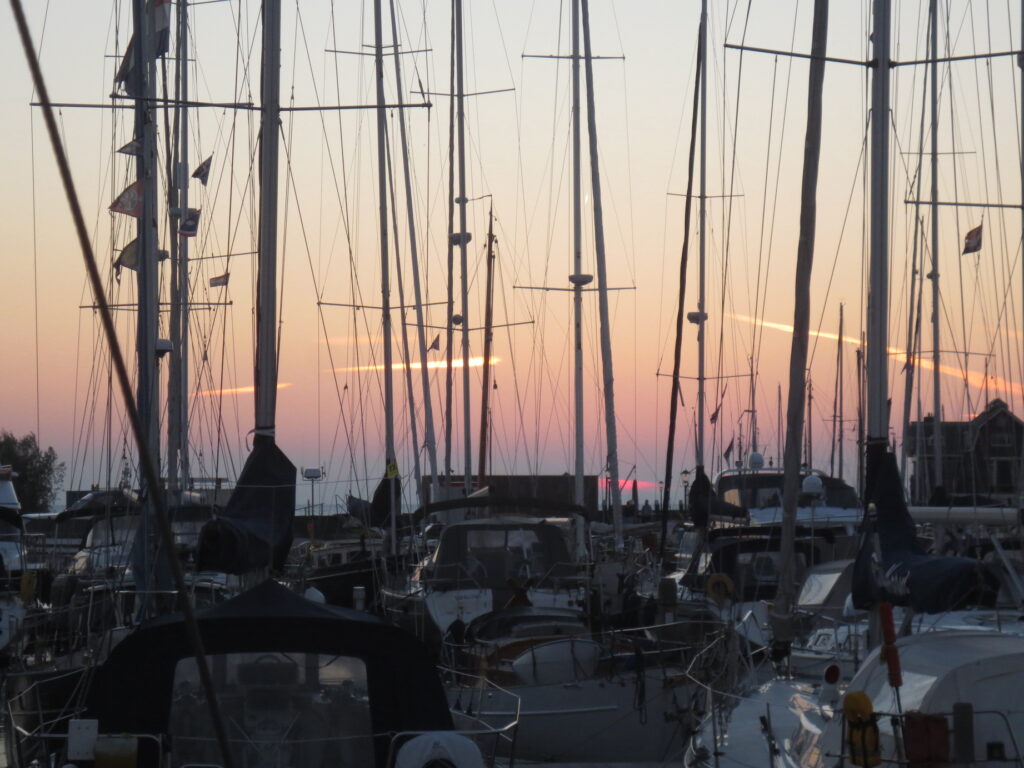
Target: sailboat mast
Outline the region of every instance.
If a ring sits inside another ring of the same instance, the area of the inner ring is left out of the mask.
[[[423,394],[424,426],[424,445],[430,471],[432,498],[436,500],[438,488],[437,456],[429,373],[425,323],[414,210],[414,206],[404,106],[401,55],[396,44],[394,50],[396,85],[396,95],[402,154],[404,185],[410,246],[410,255],[414,292],[417,340],[419,346],[421,383]],[[390,0],[392,41],[397,43],[398,35],[394,0]]]
[[[665,540],[667,533],[667,517],[671,495],[677,415],[681,399],[680,375],[683,331],[684,327],[686,281],[689,257],[694,171],[699,103],[702,58],[699,54],[694,86],[687,168],[687,182],[684,212],[683,244],[680,260],[678,293],[669,416],[662,504],[662,522],[660,553],[663,559]]]
[[[189,480],[189,450],[188,445],[189,423],[188,401],[189,385],[189,275],[188,270],[189,238],[172,231],[172,239],[177,243],[172,266],[171,347],[168,384],[168,450],[167,469],[169,486],[182,493],[187,489]],[[177,228],[189,209],[189,135],[188,112],[189,89],[187,15],[188,2],[178,2],[176,14],[176,88],[175,125],[177,129],[175,159],[169,184],[172,191],[171,203],[178,211],[172,213],[171,221]]]
[[[777,387],[777,413],[776,452],[776,460],[781,465],[783,456],[782,449],[783,434],[782,419],[782,400],[781,383]]]
[[[1024,52],[1018,55],[1018,66],[1021,71],[1020,83],[1021,107],[1021,114],[1017,122],[1020,127],[1020,139],[1019,148],[1021,155],[1021,163],[1020,170],[1022,195],[1021,214],[1022,238],[1024,238]],[[1020,496],[1024,497],[1024,451],[1021,451],[1021,464],[1018,471],[1017,485]],[[1020,16],[1021,24],[1019,49],[1024,50],[1024,0],[1021,1]],[[1022,318],[1024,318],[1024,270],[1021,270],[1021,302]],[[1024,349],[1021,356],[1024,357]]]
[[[455,100],[453,96],[455,89],[456,52],[455,37],[455,10],[453,1],[450,41],[451,41],[451,53],[449,87],[448,199],[447,283],[446,297],[447,301],[447,313],[445,359],[445,403],[444,418],[445,440],[444,473],[446,480],[450,482],[452,475],[452,403],[453,399],[454,309],[454,257],[455,235],[454,229],[455,201],[454,187],[455,183]]]
[[[573,308],[574,344],[574,503],[581,506],[584,501],[584,416],[582,306],[583,280],[582,275],[581,140],[580,97],[579,0],[572,0],[572,147],[573,179]]]
[[[942,421],[940,375],[940,357],[939,268],[938,263],[939,241],[938,174],[938,14],[937,0],[930,0],[929,6],[930,24],[931,71],[930,96],[931,131],[931,253],[932,313],[933,401],[934,405],[933,428],[933,439],[934,443],[932,489],[936,489],[943,484],[942,431]]]
[[[421,505],[428,501],[425,497],[420,463],[418,430],[409,338],[408,323],[404,323],[405,294],[398,222],[397,200],[395,190],[391,146],[387,143],[387,175],[389,193],[392,203],[390,211],[392,231],[394,239],[395,282],[397,286],[400,310],[400,333],[403,358],[406,364],[402,365],[404,375],[409,417],[409,422],[412,445],[417,447],[412,451],[413,469],[413,476],[416,482],[416,491]]]
[[[134,109],[136,139],[141,137],[141,153],[136,162],[137,182],[141,182],[142,192],[141,212],[137,222],[138,283],[137,346],[137,405],[143,439],[154,466],[159,467],[158,384],[156,350],[159,304],[159,289],[156,238],[157,190],[156,123],[153,108],[155,101],[156,68],[154,52],[154,19],[144,0],[135,0],[133,4],[134,18],[135,66],[141,80],[141,98],[136,98]],[[135,572],[140,594],[148,592],[156,551],[154,516],[154,497],[161,489],[149,487],[146,476],[140,473],[140,485],[145,506],[137,533],[143,544],[136,549]],[[144,617],[148,602],[143,599],[137,607],[138,614]]]
[[[889,218],[888,177],[890,88],[890,0],[873,0],[873,61],[871,124],[871,163],[870,184],[871,204],[869,282],[866,367],[867,371],[867,445],[887,442],[888,422],[887,396],[888,278],[888,222]]]
[[[487,451],[488,447],[489,399],[491,380],[491,370],[490,361],[493,337],[493,300],[494,278],[493,271],[494,263],[493,202],[489,212],[487,240],[486,283],[486,297],[484,331],[483,373],[482,378],[479,457],[478,472],[478,488],[485,486]]]
[[[471,491],[472,483],[471,409],[470,397],[468,283],[469,278],[467,216],[465,147],[463,12],[462,0],[455,0],[456,85],[456,106],[458,145],[458,195],[456,199],[459,210],[460,291],[462,323],[461,328],[463,398],[464,458],[464,490],[467,495]]]
[[[698,364],[697,419],[696,464],[699,469],[704,467],[706,392],[706,343],[705,336],[706,318],[706,217],[707,101],[707,29],[708,23],[707,0],[702,0],[699,33],[700,38],[699,47],[701,76],[700,81],[700,143],[699,147],[700,161],[698,218],[699,222],[698,312]]]
[[[843,361],[844,306],[841,302],[839,309],[839,334],[837,358],[838,404],[838,426],[836,439],[838,451],[838,471],[832,473],[842,481],[843,475],[844,453],[843,439],[844,427],[844,387],[843,374],[844,370]]]
[[[914,196],[914,226],[912,244],[910,278],[908,303],[906,345],[904,373],[905,377],[901,429],[902,434],[900,464],[900,476],[906,478],[907,442],[910,431],[910,416],[913,403],[914,386],[917,375],[917,361],[920,320],[922,307],[919,295],[918,276],[919,276],[918,257],[920,252],[923,264],[923,249],[920,211],[922,200],[921,190],[922,176],[919,163],[916,178],[916,188]],[[922,89],[922,105],[918,139],[919,157],[923,157],[925,119],[925,103],[928,89]],[[922,473],[919,460],[915,485],[920,483]],[[920,424],[915,431],[920,430]],[[926,81],[928,76],[926,69]]]
[[[756,390],[756,385],[757,377],[755,365],[755,358],[753,354],[750,357],[750,398],[749,402],[750,420],[750,453],[758,452],[757,429]]]
[[[374,11],[377,150],[378,174],[380,258],[381,274],[384,397],[385,423],[385,473],[388,480],[392,554],[397,553],[397,513],[396,484],[389,481],[397,475],[397,462],[394,429],[394,392],[393,375],[392,328],[390,304],[390,268],[389,261],[386,120],[384,84],[381,0],[374,0]]]
[[[280,0],[262,0],[262,20],[263,24],[260,129],[260,189],[257,296],[257,340],[255,382],[255,435],[275,439],[277,359],[276,333],[277,321],[277,223],[280,104],[280,55],[281,13]]]
[[[809,74],[807,120],[801,190],[801,202],[794,288],[794,314],[790,361],[786,436],[784,457],[783,514],[781,531],[779,584],[773,615],[779,618],[775,633],[776,642],[792,641],[791,613],[795,603],[795,538],[798,497],[801,482],[800,469],[800,440],[805,418],[803,396],[805,387],[810,328],[810,288],[816,228],[816,204],[822,128],[822,98],[828,30],[828,0],[815,0]],[[808,461],[810,461],[810,430],[808,430]],[[808,388],[808,426],[811,393]]]
[[[613,363],[611,347],[607,272],[606,265],[596,119],[592,51],[589,20],[589,0],[581,0],[588,115],[588,126],[595,239],[595,249],[598,285],[600,335],[603,371],[603,387],[607,448],[607,467],[612,507],[615,543],[616,549],[623,549],[622,517],[617,445],[617,427],[615,419]]]

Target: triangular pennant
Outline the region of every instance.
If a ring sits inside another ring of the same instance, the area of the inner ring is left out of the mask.
[[[115,276],[118,281],[120,280],[120,273],[122,268],[127,268],[132,270],[136,270],[138,265],[138,260],[137,239],[135,239],[124,246],[114,264],[115,271]]]
[[[198,179],[205,187],[207,184],[212,162],[212,154],[198,166],[192,174],[192,178]]]
[[[137,181],[125,189],[113,202],[109,207],[110,211],[124,214],[138,218],[141,214],[142,206],[142,181]]]
[[[117,153],[134,156],[140,156],[142,153],[142,148],[141,141],[134,137],[132,140],[117,150],[116,151]]]
[[[983,223],[969,231],[965,237],[963,253],[964,255],[980,251],[982,244]]]

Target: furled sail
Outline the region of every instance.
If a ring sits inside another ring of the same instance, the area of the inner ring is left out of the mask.
[[[241,574],[268,567],[276,570],[282,568],[291,545],[296,492],[296,468],[270,436],[256,435],[253,448],[240,474],[235,488],[224,511],[202,527],[199,544],[199,569]]]
[[[882,444],[868,446],[867,457],[866,499],[874,505],[875,515],[866,510],[861,533],[861,542],[854,567],[852,596],[855,608],[869,609],[880,602],[909,606],[919,613],[937,613],[994,602],[999,585],[995,572],[972,558],[929,555],[918,541],[916,529],[907,507],[895,456]]]

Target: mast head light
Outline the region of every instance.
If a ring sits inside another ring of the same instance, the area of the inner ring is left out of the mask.
[[[577,287],[583,287],[591,283],[594,279],[592,275],[586,274],[574,274],[569,276],[570,283]]]

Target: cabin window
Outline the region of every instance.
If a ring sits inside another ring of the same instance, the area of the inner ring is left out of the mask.
[[[359,658],[301,653],[259,652],[212,655],[208,657],[217,697],[226,724],[235,766],[299,766],[340,768],[373,765],[375,760],[365,663]],[[194,658],[181,660],[176,666],[169,722],[172,749],[170,765],[175,768],[189,764],[221,765],[221,760]]]

